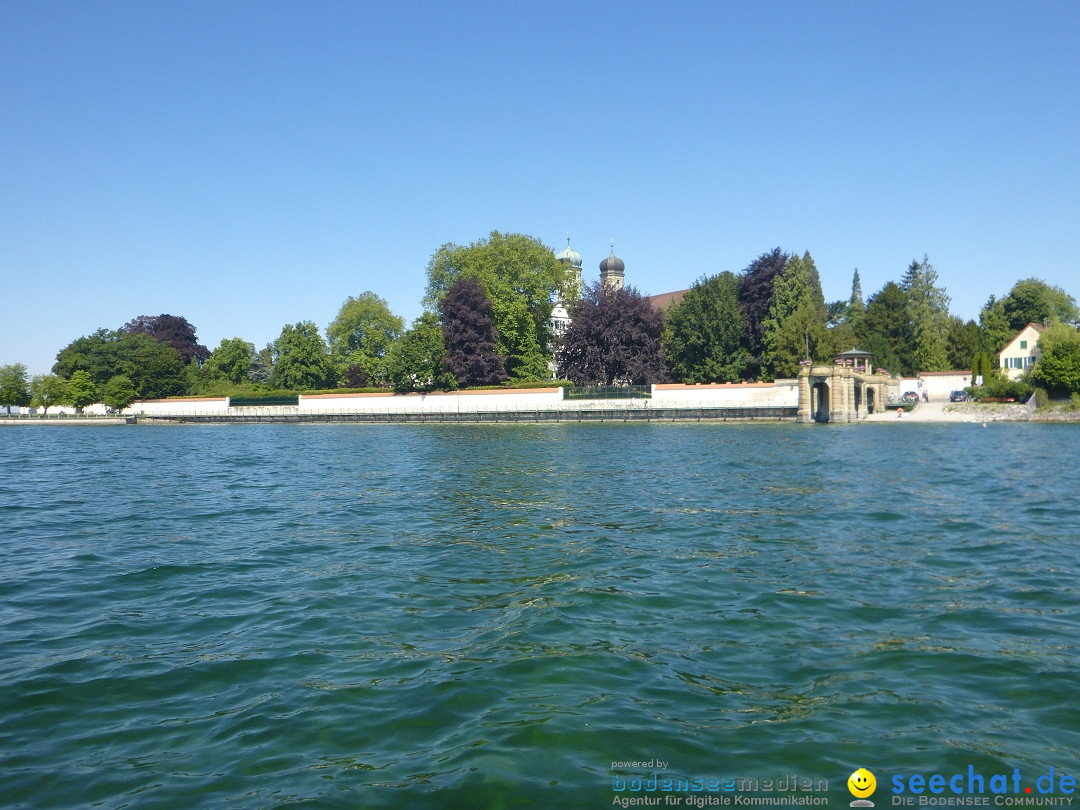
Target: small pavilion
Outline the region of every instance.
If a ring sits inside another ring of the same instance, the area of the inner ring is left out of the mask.
[[[851,367],[854,371],[865,374],[873,374],[872,361],[872,353],[854,348],[853,348],[836,355],[836,363],[840,365]]]

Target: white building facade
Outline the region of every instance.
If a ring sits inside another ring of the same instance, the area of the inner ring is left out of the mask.
[[[998,353],[999,366],[1010,380],[1017,381],[1036,362],[1040,354],[1038,347],[1038,342],[1040,335],[1044,328],[1040,324],[1030,323]]]

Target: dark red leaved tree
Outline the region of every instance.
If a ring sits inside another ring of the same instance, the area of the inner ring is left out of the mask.
[[[492,304],[475,279],[463,278],[454,283],[447,291],[440,304],[442,330],[446,348],[445,365],[462,387],[500,384],[506,380],[505,358],[498,354],[496,346],[496,330],[492,318]]]

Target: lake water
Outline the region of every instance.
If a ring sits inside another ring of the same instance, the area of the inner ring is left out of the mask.
[[[1026,786],[1050,771],[1080,775],[1080,464],[1080,427],[1052,425],[543,424],[388,426],[15,427],[0,429],[0,805],[6,808],[129,807],[607,807],[622,796],[620,779],[826,779],[829,805],[848,806],[847,777],[860,766],[876,773],[878,807],[888,806],[893,776],[1021,772]],[[693,793],[674,791],[667,805],[693,806]]]

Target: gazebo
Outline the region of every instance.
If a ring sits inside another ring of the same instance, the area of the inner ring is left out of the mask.
[[[873,374],[872,359],[872,354],[869,352],[853,348],[836,355],[835,362],[839,365],[852,367],[854,371],[869,374]]]

